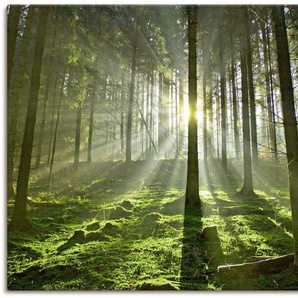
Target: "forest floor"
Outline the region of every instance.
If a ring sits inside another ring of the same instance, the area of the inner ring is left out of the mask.
[[[230,161],[228,175],[224,180],[217,160],[210,167],[210,177],[213,186],[208,188],[201,173],[200,196],[202,203],[201,218],[196,210],[184,211],[184,195],[186,175],[186,162],[177,160],[148,161],[133,162],[128,173],[123,162],[95,162],[91,164],[81,164],[79,173],[72,171],[70,167],[62,168],[54,173],[52,189],[48,192],[47,185],[48,169],[32,170],[29,199],[29,216],[35,226],[29,231],[8,230],[7,269],[7,286],[9,290],[186,290],[298,290],[298,277],[290,267],[281,273],[242,279],[238,277],[226,278],[217,275],[217,266],[227,264],[242,263],[251,256],[278,256],[293,253],[293,240],[291,232],[291,216],[286,174],[285,169],[264,163],[260,168],[258,176],[254,178],[257,197],[245,198],[237,194],[241,185],[241,177],[237,174],[240,167],[234,161]],[[216,225],[219,237],[218,241],[206,241],[201,234],[203,227]],[[13,201],[8,202],[8,221],[10,221],[13,209]]]

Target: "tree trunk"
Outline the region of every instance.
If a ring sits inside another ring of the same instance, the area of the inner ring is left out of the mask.
[[[206,179],[207,184],[209,181],[208,176],[209,178],[208,161],[208,146],[207,139],[208,135],[207,118],[207,92],[206,87],[207,89],[206,82],[206,71],[204,71],[203,76],[203,154],[204,168],[204,172]],[[204,53],[203,56],[204,58]]]
[[[247,61],[248,75],[249,95],[250,117],[251,115],[250,122],[251,135],[252,157],[252,161],[255,166],[258,166],[258,155],[257,134],[256,114],[255,101],[255,95],[254,88],[253,75],[252,54],[251,44],[250,37],[250,24],[247,13],[245,15],[246,27],[245,34],[247,49]]]
[[[273,148],[275,157],[275,161],[276,163],[278,162],[277,147],[276,128],[275,112],[274,97],[273,81],[273,77],[271,63],[271,57],[270,42],[269,33],[269,29],[267,26],[267,38],[268,54],[269,74],[269,78],[270,88],[271,100],[272,120],[272,133],[274,137],[273,142]]]
[[[55,73],[53,68],[54,56],[54,51],[56,44],[56,34],[57,30],[56,29],[57,19],[55,19],[54,30],[51,43],[51,50],[50,55],[48,72],[48,76],[46,79],[46,86],[45,93],[42,110],[42,117],[40,127],[40,131],[38,141],[37,151],[36,155],[35,168],[39,168],[40,166],[42,154],[44,135],[44,131],[45,127],[48,108],[49,93],[50,91],[54,73]]]
[[[221,104],[221,151],[222,165],[223,171],[226,175],[227,173],[227,144],[226,137],[227,139],[226,110],[226,86],[225,69],[225,65],[223,57],[223,51],[224,53],[222,38],[223,38],[223,34],[221,31],[219,39],[220,38],[219,44],[220,43],[219,49],[219,53],[220,75],[220,82]]]
[[[74,170],[77,171],[79,167],[80,154],[80,150],[81,132],[82,112],[82,101],[80,100],[78,100],[77,114],[76,121],[76,133],[75,142],[74,161]]]
[[[165,131],[164,122],[165,122],[164,118],[165,118],[164,114],[163,95],[163,81],[164,77],[162,73],[160,71],[159,73],[159,79],[158,98],[158,146],[159,154],[161,155],[165,137]]]
[[[232,32],[230,36],[231,52],[231,74],[232,94],[232,100],[233,106],[232,110],[233,114],[233,127],[235,146],[235,155],[236,159],[240,159],[240,141],[238,125],[238,111],[237,100],[235,74],[235,67],[234,54],[235,56],[234,45],[233,34]]]
[[[134,95],[135,83],[136,65],[137,43],[137,18],[136,16],[135,25],[135,37],[134,42],[132,46],[132,53],[131,68],[130,89],[129,96],[129,100],[127,116],[127,125],[126,146],[126,158],[125,162],[128,167],[131,165],[132,157],[131,147],[132,137],[132,119],[133,107]]]
[[[26,67],[25,67],[27,59],[26,58],[28,50],[29,39],[34,11],[34,7],[31,6],[28,11],[25,30],[23,36],[22,40],[21,51],[17,74],[14,85],[11,90],[7,90],[8,94],[8,134],[7,138],[9,151],[8,149],[7,166],[7,177],[8,183],[7,187],[8,197],[9,198],[14,196],[14,188],[13,181],[14,177],[15,157],[15,148],[17,139],[18,123],[19,107],[24,77]]]
[[[123,69],[122,74],[122,78],[121,95],[121,107],[120,124],[120,138],[121,152],[123,155],[124,151],[124,116],[125,98],[125,74]]]
[[[7,58],[8,62],[7,69],[8,74],[7,81],[7,90],[11,89],[10,88],[10,83],[14,61],[14,56],[16,48],[16,44],[18,32],[18,26],[22,8],[21,5],[10,5],[9,10],[8,18],[7,37],[8,41],[7,54]]]
[[[50,191],[52,182],[52,177],[53,165],[55,156],[56,148],[56,144],[58,131],[58,127],[59,125],[61,108],[63,96],[63,92],[67,67],[68,53],[66,56],[63,74],[61,82],[60,91],[58,108],[57,112],[57,116],[55,126],[53,138],[53,144],[51,149],[49,153],[49,158],[50,156],[49,163],[49,174],[48,187],[48,191]],[[53,107],[53,116],[55,111]],[[54,121],[54,116],[53,118],[53,123]]]
[[[94,111],[96,92],[95,90],[96,82],[94,82],[94,87],[92,95],[90,108],[89,125],[88,139],[87,158],[87,162],[90,163],[92,162],[92,147],[94,122]]]
[[[247,12],[242,8],[243,17],[241,26],[240,35],[240,49],[241,71],[241,78],[242,100],[242,114],[243,136],[243,144],[244,166],[244,184],[242,188],[241,193],[245,196],[249,196],[254,195],[252,178],[251,155],[250,139],[249,116],[248,92],[247,71],[247,65],[246,61],[247,53],[247,47],[245,37],[245,21],[244,23],[245,18],[244,16]]]
[[[189,73],[189,83],[188,87],[189,99],[189,111],[188,134],[188,154],[187,173],[186,196],[185,194],[186,204],[195,206],[200,213],[199,185],[198,153],[197,140],[197,62],[196,57],[197,53],[196,48],[197,22],[197,6],[188,6],[188,31],[189,53],[188,63]]]
[[[265,24],[262,24],[262,34],[263,44],[264,60],[264,64],[265,70],[264,68],[265,76],[266,96],[267,114],[269,133],[269,147],[270,153],[274,153],[276,145],[276,136],[274,130],[273,121],[273,117],[271,101],[270,83],[269,68],[268,52],[267,45],[267,36],[265,30]]]
[[[281,98],[282,100],[283,121],[285,137],[288,166],[289,188],[292,213],[292,220],[294,243],[294,247],[295,265],[298,266],[298,182],[298,143],[297,122],[295,112],[293,89],[291,72],[289,51],[286,28],[285,23],[284,10],[282,6],[274,6],[273,11],[276,39],[278,64],[280,83]]]
[[[152,78],[151,83],[150,103],[149,110],[149,130],[151,134],[152,138],[153,143],[154,141],[154,133],[153,124],[153,120],[154,100],[154,88],[155,80],[154,71],[152,71],[151,78]],[[152,159],[154,155],[152,148],[152,142],[150,142],[149,145],[149,158]],[[156,152],[156,147],[155,150]]]
[[[13,215],[11,223],[11,226],[21,229],[26,229],[30,224],[27,212],[27,197],[31,163],[32,151],[36,118],[37,107],[38,103],[38,96],[40,85],[40,80],[42,63],[42,59],[44,48],[48,17],[50,9],[49,5],[41,7],[41,12],[37,29],[36,41],[33,66],[32,69],[31,81],[29,95],[30,93],[30,99],[28,105],[25,127],[21,155],[18,177],[16,198],[15,202]]]

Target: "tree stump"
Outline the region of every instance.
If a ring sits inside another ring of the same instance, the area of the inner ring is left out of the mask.
[[[215,242],[219,242],[220,240],[218,235],[217,226],[215,225],[211,225],[213,226],[208,226],[204,228],[202,234],[203,238],[207,241]]]

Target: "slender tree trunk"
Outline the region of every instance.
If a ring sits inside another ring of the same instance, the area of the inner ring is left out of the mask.
[[[57,63],[56,72],[56,76],[54,86],[54,92],[52,105],[51,118],[50,129],[49,138],[49,142],[47,158],[47,166],[51,165],[50,164],[51,157],[52,153],[52,144],[53,138],[54,124],[56,109],[56,91],[58,83],[59,77],[58,73],[59,69],[59,65]]]
[[[290,62],[289,51],[286,28],[285,23],[284,10],[282,6],[273,6],[273,13],[275,25],[275,29],[277,50],[278,65],[279,71],[280,85],[282,104],[283,115],[284,121],[283,121],[286,145],[288,167],[289,187],[291,204],[292,214],[292,220],[294,243],[294,259],[295,267],[298,268],[298,142],[297,123],[295,111],[294,99],[292,81]]]
[[[94,87],[92,95],[90,108],[89,125],[88,139],[87,158],[87,162],[90,163],[92,162],[92,147],[93,137],[94,119],[94,111],[96,92],[95,90],[96,82],[94,82]]]
[[[249,100],[250,114],[251,116],[250,121],[251,137],[252,157],[253,165],[258,166],[258,152],[257,131],[256,117],[255,96],[254,88],[253,75],[252,54],[252,53],[250,37],[250,25],[249,21],[248,16],[249,15],[245,14],[246,28],[245,32],[247,33],[245,35],[247,47],[247,60],[248,76],[249,96]]]
[[[159,73],[159,85],[158,104],[158,142],[159,154],[161,154],[161,150],[163,145],[165,136],[164,133],[165,128],[164,127],[164,115],[163,96],[163,81],[164,77],[162,73],[160,71]]]
[[[137,18],[136,16],[135,25],[135,37],[134,42],[132,48],[131,72],[130,85],[129,100],[127,116],[127,125],[126,146],[126,158],[125,162],[128,167],[131,165],[132,157],[132,151],[131,147],[132,137],[132,117],[133,111],[134,93],[135,85],[136,65],[137,43]]]
[[[249,108],[248,97],[247,66],[247,47],[245,37],[245,32],[246,28],[245,24],[245,18],[244,16],[247,12],[242,8],[243,17],[241,26],[240,35],[240,49],[241,71],[241,78],[242,100],[242,114],[243,136],[243,144],[244,166],[244,184],[241,191],[241,194],[248,196],[254,195],[252,175],[251,158],[250,130],[249,123]]]
[[[180,108],[179,121],[179,151],[183,154],[184,149],[183,151],[184,139],[183,137],[184,133],[184,124],[183,126],[184,120],[184,91],[183,76],[181,72],[179,72],[179,104]]]
[[[38,101],[38,96],[40,85],[40,80],[42,63],[42,59],[44,48],[48,17],[50,9],[50,6],[42,6],[37,29],[35,51],[34,56],[35,58],[33,63],[30,88],[29,95],[30,93],[30,99],[28,105],[25,127],[21,155],[17,185],[17,190],[11,226],[21,229],[27,229],[30,225],[27,210],[27,202],[28,186],[30,173],[32,152],[36,117]]]
[[[48,155],[50,156],[49,163],[49,172],[48,187],[48,191],[50,191],[52,183],[52,175],[53,167],[55,156],[56,148],[56,144],[58,132],[58,129],[60,118],[61,109],[63,96],[63,92],[67,67],[68,53],[66,56],[63,74],[61,82],[60,91],[58,108],[57,112],[57,116],[55,126],[53,138],[53,143],[50,154]],[[53,115],[55,111],[56,110],[53,110]],[[54,122],[54,118],[53,116],[53,120]]]
[[[265,30],[265,26],[266,25],[262,24],[262,30],[263,48],[264,56],[265,78],[266,94],[267,114],[269,133],[269,144],[270,152],[274,154],[274,150],[276,142],[276,136],[274,130],[273,121],[273,117],[271,101],[270,83],[269,66],[268,54],[267,43],[267,36]]]
[[[74,161],[74,170],[77,171],[79,167],[80,153],[81,132],[82,113],[82,101],[80,100],[78,100],[77,114],[76,121],[76,133],[75,142]]]
[[[206,72],[209,70],[205,70],[203,74],[203,155],[204,167],[204,171],[207,185],[208,183],[209,185],[209,179],[208,158],[208,135],[207,116],[207,84],[206,79],[207,81],[207,76]],[[203,52],[203,57],[205,56]],[[205,63],[202,64],[205,65]]]
[[[8,198],[15,196],[13,181],[14,177],[15,157],[15,150],[17,138],[18,124],[19,107],[25,71],[26,67],[25,67],[27,59],[26,58],[28,50],[29,39],[34,11],[34,7],[31,6],[28,11],[27,19],[25,28],[22,40],[21,51],[17,74],[14,85],[11,90],[7,90],[8,94],[8,114],[8,143],[7,170],[7,176],[8,184],[7,186]]]
[[[223,34],[221,33],[219,38],[220,38],[219,56],[220,72],[220,82],[221,104],[221,148],[222,166],[224,173],[227,174],[227,143],[226,139],[227,135],[226,114],[226,86],[225,69],[225,65],[223,57],[223,53],[224,51],[222,42]]]
[[[267,38],[268,54],[269,74],[269,80],[270,88],[271,100],[272,120],[272,133],[274,137],[273,142],[273,149],[275,157],[275,162],[279,161],[278,160],[277,149],[276,128],[275,113],[274,96],[273,81],[272,75],[273,76],[272,72],[271,61],[271,59],[270,40],[269,35],[269,29],[267,26]]]
[[[199,185],[198,153],[197,138],[198,133],[197,130],[197,62],[196,57],[197,53],[196,46],[197,24],[197,6],[188,6],[188,31],[189,53],[188,61],[189,75],[189,93],[189,112],[188,135],[188,152],[187,173],[186,192],[185,196],[186,200],[186,204],[195,206],[200,213]]]
[[[154,142],[154,138],[153,121],[153,112],[154,106],[153,102],[154,96],[154,82],[155,84],[154,75],[154,71],[152,71],[151,76],[150,101],[148,108],[149,108],[149,130],[151,134],[153,143]],[[151,141],[149,144],[149,159],[152,159],[153,156],[152,143]]]
[[[214,132],[213,125],[213,106],[212,87],[212,70],[210,65],[206,74],[207,76],[207,92],[206,96],[207,96],[206,100],[207,126],[207,136],[208,156],[213,159],[214,153],[214,145],[213,130]]]
[[[232,93],[233,113],[233,129],[234,133],[235,149],[235,155],[236,159],[240,159],[240,141],[238,125],[238,113],[237,96],[236,91],[235,72],[235,67],[234,56],[235,54],[234,49],[234,45],[233,36],[231,33],[231,39],[230,37],[231,45],[231,73]]]
[[[176,151],[175,158],[176,160],[179,156],[179,129],[180,113],[180,109],[178,91],[178,73],[176,69],[175,76],[175,129],[176,147]]]
[[[46,86],[42,109],[42,117],[40,127],[40,131],[38,141],[37,151],[36,155],[35,168],[39,168],[40,166],[42,154],[43,145],[44,137],[44,133],[48,108],[49,94],[51,87],[52,82],[54,73],[53,65],[54,59],[54,49],[56,45],[56,34],[57,30],[56,29],[57,19],[55,19],[54,30],[51,43],[51,49],[48,70],[48,76],[46,80]]]
[[[8,20],[8,25],[7,30],[8,28],[7,36],[8,40],[7,57],[8,62],[7,69],[8,74],[7,81],[7,85],[9,91],[10,87],[10,83],[14,61],[14,56],[16,48],[16,44],[18,32],[18,26],[22,8],[21,5],[10,5],[9,9]]]
[[[121,107],[120,124],[120,137],[121,149],[122,155],[124,152],[124,116],[125,98],[125,74],[123,69],[122,75],[122,79],[121,96]]]

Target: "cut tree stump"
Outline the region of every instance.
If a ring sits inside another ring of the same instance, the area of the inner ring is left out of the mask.
[[[288,268],[293,264],[294,260],[294,254],[289,254],[284,256],[276,257],[268,257],[267,259],[254,262],[239,264],[227,265],[219,266],[217,269],[219,275],[223,277],[243,278],[244,277],[256,277],[261,274],[264,275],[278,273]]]
[[[218,234],[217,227],[216,225],[212,225],[204,228],[202,232],[203,238],[207,241],[215,242],[219,242],[220,240]]]

